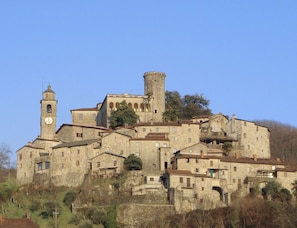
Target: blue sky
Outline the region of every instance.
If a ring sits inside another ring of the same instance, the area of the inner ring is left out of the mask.
[[[297,90],[297,1],[256,0],[248,1],[221,1],[217,0],[193,1],[101,1],[97,0],[79,1],[73,0],[55,1],[14,1],[2,0],[0,4],[1,35],[0,50],[0,73],[1,77],[0,94],[2,101],[0,124],[1,128],[0,143],[6,143],[14,152],[28,142],[34,140],[39,134],[40,101],[42,92],[50,82],[58,100],[58,121],[57,128],[64,123],[71,123],[70,109],[92,107],[104,99],[106,94],[117,93],[143,94],[143,73],[149,71],[161,71],[166,73],[166,90],[177,91],[182,95],[199,93],[210,99],[210,108],[213,112],[228,115],[236,114],[238,118],[249,120],[274,120],[297,127],[297,110],[296,106]]]

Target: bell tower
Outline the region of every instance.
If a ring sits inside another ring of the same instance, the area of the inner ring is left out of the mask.
[[[55,92],[52,90],[50,85],[49,84],[47,90],[44,91],[42,95],[42,100],[40,101],[41,105],[41,114],[40,125],[41,133],[40,137],[44,139],[53,139],[55,138],[56,126],[57,101],[55,98]]]

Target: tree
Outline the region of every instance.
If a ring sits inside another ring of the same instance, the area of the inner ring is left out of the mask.
[[[203,94],[198,95],[197,93],[193,95],[185,95],[183,99],[184,110],[183,111],[183,118],[186,119],[190,119],[195,116],[212,114],[211,113],[211,111],[208,107],[208,106],[210,102],[209,100],[205,98]]]
[[[179,92],[175,91],[169,92],[171,91],[166,91],[165,94],[165,112],[163,113],[163,117],[164,121],[177,121],[179,117],[183,116],[182,115],[182,113],[183,105],[182,100],[180,95]]]
[[[9,155],[11,154],[11,151],[8,145],[4,144],[3,143],[0,147],[0,169],[2,170],[4,168],[9,168],[10,164],[10,159]]]
[[[204,97],[204,95],[195,94],[193,95],[185,95],[182,99],[180,94],[176,91],[170,92],[171,91],[166,91],[165,96],[165,111],[163,114],[163,120],[166,121],[176,121],[179,119],[190,119],[195,116],[211,114],[211,110],[208,108],[209,102],[210,104],[209,100]]]
[[[142,168],[142,160],[140,158],[133,154],[131,154],[125,159],[124,163],[124,167],[125,165],[126,169],[131,170],[141,170]]]
[[[113,110],[111,113],[110,122],[110,128],[114,128],[118,126],[123,126],[127,124],[130,125],[134,125],[137,121],[139,117],[138,116],[132,108],[128,106],[125,100],[124,100],[117,106],[117,110]]]

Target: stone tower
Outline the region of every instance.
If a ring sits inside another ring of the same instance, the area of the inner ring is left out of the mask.
[[[147,121],[158,122],[162,122],[162,115],[164,111],[165,113],[165,77],[166,77],[165,73],[161,72],[145,72],[143,78],[144,76],[144,92],[147,97],[148,95],[148,99],[147,101],[149,106],[149,110],[150,110],[152,114],[149,120]]]
[[[56,127],[56,123],[57,115],[56,117],[57,109],[57,101],[55,98],[55,92],[52,90],[50,85],[49,84],[47,90],[43,92],[42,100],[40,101],[41,105],[41,114],[40,125],[41,133],[40,137],[44,139],[54,139],[55,137]]]

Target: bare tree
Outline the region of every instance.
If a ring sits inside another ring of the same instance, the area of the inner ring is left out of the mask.
[[[10,157],[11,151],[8,145],[7,145],[3,143],[2,144],[0,147],[0,169],[2,170],[4,168],[9,168],[10,164]]]

